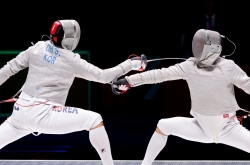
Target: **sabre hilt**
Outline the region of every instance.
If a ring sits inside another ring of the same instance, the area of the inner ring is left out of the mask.
[[[141,63],[140,64],[140,69],[139,67],[138,71],[144,71],[146,68],[148,63],[147,60],[146,56],[143,54],[142,54],[140,58]],[[118,86],[112,83],[108,83],[111,84],[111,88],[113,93],[117,95],[121,95],[121,94],[125,93],[130,87],[128,83],[127,87],[128,89],[126,90],[122,90],[121,92],[118,88]],[[117,80],[120,76],[116,76],[114,80],[111,82],[116,82]],[[140,57],[137,55],[133,54],[128,57],[129,58],[133,56],[136,57]],[[133,60],[132,58],[131,60]],[[136,60],[138,60],[137,58]]]
[[[143,54],[140,56],[139,56],[135,54],[132,54],[127,58],[131,60],[132,64],[132,70],[140,71],[144,71],[146,69],[147,63],[147,59],[145,55]],[[132,57],[134,58],[129,58]]]
[[[148,63],[147,60],[146,56],[143,54],[141,56],[141,67],[139,71],[144,71],[146,68]]]
[[[113,93],[117,95],[120,95],[121,93],[122,92],[118,91],[118,87],[114,84],[111,83],[111,88]],[[113,81],[113,82],[116,81],[117,81],[118,75]]]
[[[116,84],[110,83],[111,85],[112,92],[117,95],[120,95],[126,92],[130,87],[129,85],[127,90],[124,90],[120,91],[119,92],[118,87]],[[112,81],[115,82],[116,82],[118,77],[120,76],[118,76]]]

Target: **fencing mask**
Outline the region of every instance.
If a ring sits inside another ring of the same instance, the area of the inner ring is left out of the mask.
[[[197,65],[200,67],[207,67],[212,66],[215,61],[220,55],[222,51],[222,45],[221,47],[222,41],[221,35],[218,32],[210,30],[200,29],[195,34],[192,41],[192,50],[193,54],[197,61]]]
[[[73,51],[77,46],[79,42],[80,38],[81,30],[79,25],[77,21],[73,20],[58,20],[53,23],[50,30],[50,38],[54,45]]]

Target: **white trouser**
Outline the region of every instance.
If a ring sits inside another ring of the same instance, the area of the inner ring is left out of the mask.
[[[102,122],[102,118],[99,114],[95,112],[73,107],[66,107],[57,105],[53,105],[45,100],[39,99],[34,98],[30,100],[26,100],[19,98],[15,104],[13,110],[12,114],[0,127],[0,149],[10,143],[31,133],[38,135],[35,133],[52,134],[64,134],[84,130],[88,130]]]
[[[218,141],[214,141],[214,139],[212,136],[208,136],[208,134],[203,130],[201,126],[195,118],[180,117],[176,117],[165,119],[161,119],[158,123],[158,127],[164,134],[177,136],[184,139],[197,142],[206,143],[219,143],[231,146],[240,149],[249,153],[250,153],[250,131],[241,125],[238,120],[236,116],[233,116],[227,123],[223,128],[218,135],[217,140]]]

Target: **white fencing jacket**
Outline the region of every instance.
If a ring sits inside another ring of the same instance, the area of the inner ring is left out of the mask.
[[[28,67],[29,68],[27,78],[23,86],[22,91],[26,94],[35,97],[50,100],[50,101],[64,105],[70,88],[73,82],[75,77],[82,78],[91,81],[102,83],[108,83],[115,79],[116,76],[125,74],[132,69],[132,64],[130,59],[129,59],[118,65],[114,67],[107,69],[101,69],[89,63],[85,60],[81,59],[80,55],[69,50],[63,49],[58,48],[52,45],[50,41],[38,41],[35,45],[30,47],[26,50],[22,52],[0,69],[0,85],[6,81],[9,77]]]
[[[211,115],[211,116],[227,114],[234,112],[240,109],[237,103],[234,92],[234,85],[246,92],[248,94],[250,94],[250,79],[244,71],[236,64],[231,60],[220,58],[217,61],[217,66],[207,69],[198,68],[195,61],[195,58],[192,57],[187,60],[167,68],[157,69],[135,74],[130,76],[125,77],[131,85],[133,87],[145,84],[151,84],[160,83],[166,81],[177,80],[181,79],[186,80],[190,91],[191,103],[191,110],[198,113],[205,115]],[[169,91],[165,91],[166,93]]]

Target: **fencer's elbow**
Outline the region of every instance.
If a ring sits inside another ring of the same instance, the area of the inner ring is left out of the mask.
[[[111,83],[106,81],[100,80],[98,80],[98,82],[102,84],[106,84]]]
[[[112,80],[109,79],[105,77],[99,77],[99,81],[98,82],[100,83],[107,84],[111,82]]]

